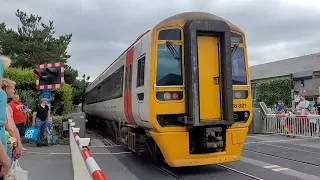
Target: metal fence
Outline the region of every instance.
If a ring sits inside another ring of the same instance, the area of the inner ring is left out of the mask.
[[[280,115],[282,114],[265,114],[263,118],[263,133],[274,133],[292,136],[299,136],[316,137],[320,137],[319,128],[320,130],[320,115],[304,115],[286,114]]]

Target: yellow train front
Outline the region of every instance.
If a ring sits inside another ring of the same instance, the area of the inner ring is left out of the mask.
[[[252,118],[252,105],[248,63],[246,50],[245,35],[240,28],[212,14],[196,12],[179,14],[166,19],[157,25],[152,31],[150,67],[154,67],[150,74],[149,98],[150,106],[150,122],[153,128],[147,131],[154,141],[159,151],[152,156],[162,156],[169,166],[175,167],[205,165],[236,161],[240,160],[241,153]],[[169,50],[171,54],[163,54],[164,50]]]

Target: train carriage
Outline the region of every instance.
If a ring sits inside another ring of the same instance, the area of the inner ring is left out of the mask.
[[[240,157],[247,133],[248,127],[252,120],[252,106],[248,62],[244,32],[233,24],[215,15],[201,12],[188,12],[169,17],[161,22],[152,29],[143,34],[86,88],[84,110],[90,125],[95,124],[99,130],[108,134],[118,142],[123,144],[129,149],[138,154],[148,154],[156,163],[165,161],[168,165],[173,167],[205,165],[236,161],[240,160]]]

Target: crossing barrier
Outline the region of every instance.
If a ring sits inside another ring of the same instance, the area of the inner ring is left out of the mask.
[[[263,132],[266,133],[273,133],[286,135],[299,136],[316,137],[320,137],[320,131],[319,133],[320,125],[320,115],[305,115],[285,114],[265,114],[263,120]]]
[[[98,165],[92,156],[88,148],[89,142],[90,142],[90,138],[80,138],[79,135],[80,128],[75,128],[75,121],[74,123],[72,119],[69,119],[69,137],[72,161],[74,174],[74,180],[107,180],[107,179],[103,172]]]

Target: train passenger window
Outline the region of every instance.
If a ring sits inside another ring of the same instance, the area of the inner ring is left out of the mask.
[[[144,81],[145,67],[145,56],[141,57],[138,61],[137,76],[137,87],[139,87],[144,85]]]
[[[122,91],[123,93],[123,80],[124,66],[122,66],[116,71],[100,83],[94,88],[92,89],[88,92],[89,96],[88,97],[87,104],[90,104],[108,100],[119,98],[123,96]]]
[[[182,65],[181,60],[177,60],[172,54],[165,44],[159,44],[158,47],[158,55],[157,70],[156,85],[159,86],[183,85],[182,74]],[[181,57],[181,45],[173,45],[174,47]]]
[[[246,68],[244,53],[244,49],[239,47],[237,47],[234,52],[232,56],[232,75],[233,85],[247,85]]]
[[[231,33],[231,43],[243,43],[243,39],[242,39],[241,35],[233,33]]]
[[[158,39],[161,40],[181,40],[181,30],[179,29],[165,29],[167,30],[163,30],[159,32]]]

